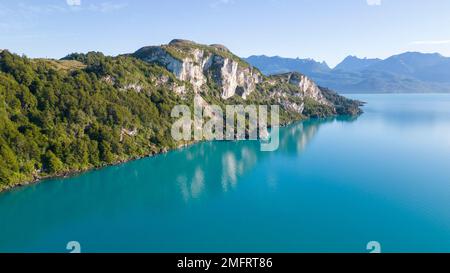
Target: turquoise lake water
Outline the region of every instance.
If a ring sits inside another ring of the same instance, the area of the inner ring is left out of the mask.
[[[368,103],[364,108],[365,113],[356,119],[343,118],[323,120],[311,120],[280,129],[280,148],[275,152],[261,152],[256,141],[203,143],[166,154],[86,173],[72,178],[51,180],[0,194],[0,252],[68,252],[65,245],[70,241],[79,241],[82,252],[367,252],[366,245],[368,241],[379,241],[383,252],[450,252],[450,95],[351,95]]]

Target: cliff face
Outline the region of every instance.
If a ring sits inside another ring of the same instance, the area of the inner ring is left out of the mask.
[[[283,74],[272,76],[279,81],[298,87],[299,96],[312,99],[320,103],[325,105],[332,106],[332,103],[326,99],[321,90],[316,84],[316,83],[306,76],[302,74],[295,72],[291,72]]]
[[[225,100],[237,95],[246,100],[254,91],[265,95],[269,90],[268,97],[273,99],[287,111],[304,114],[305,105],[304,101],[308,99],[329,108],[328,112],[336,113],[336,105],[324,95],[322,89],[318,87],[314,81],[302,74],[294,72],[266,77],[257,69],[253,67],[229,51],[224,45],[202,45],[191,41],[175,39],[166,45],[144,47],[135,52],[133,56],[149,63],[162,66],[174,74],[178,80],[189,83],[196,94],[211,92],[212,89],[219,89],[220,97]]]
[[[222,98],[226,99],[231,97],[237,94],[245,99],[248,95],[256,89],[256,84],[262,82],[262,76],[250,66],[244,67],[234,60],[220,56],[214,56],[213,64],[220,69],[219,75],[215,77],[220,80],[218,81],[222,88]]]
[[[210,81],[218,85],[221,89],[221,98],[227,99],[237,94],[245,99],[249,94],[255,90],[257,84],[262,82],[263,76],[255,69],[242,61],[230,52],[224,46],[218,45],[204,46],[189,41],[179,40],[174,40],[167,45],[144,47],[134,53],[133,55],[149,63],[154,63],[164,67],[171,72],[180,80],[188,82],[193,86],[195,92],[198,93],[206,89],[205,85]]]
[[[336,104],[335,100],[331,100],[317,84],[305,75],[295,72],[287,73],[266,77],[258,70],[232,53],[224,45],[202,45],[191,41],[175,39],[166,45],[144,47],[135,52],[133,56],[148,63],[155,64],[163,67],[174,74],[177,79],[190,84],[196,94],[203,94],[213,91],[219,90],[221,99],[225,100],[237,96],[247,100],[251,94],[255,92],[264,98],[269,99],[278,104],[288,112],[305,115],[311,115],[311,107],[320,112],[317,116],[326,116],[332,114],[336,114],[342,110],[341,106]],[[352,105],[350,99],[348,105]],[[309,105],[304,104],[309,101]]]

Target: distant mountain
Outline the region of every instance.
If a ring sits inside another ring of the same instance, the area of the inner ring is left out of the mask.
[[[265,61],[254,62],[252,58],[246,59],[249,63],[259,68],[264,73],[274,71],[273,67],[285,71],[291,69],[309,76],[319,84],[345,93],[355,93],[359,92],[368,93],[411,93],[434,92],[450,92],[450,58],[441,55],[436,53],[430,54],[415,52],[408,52],[401,54],[392,56],[384,60],[380,59],[363,59],[353,56],[349,56],[345,59],[333,69],[326,70],[312,69],[306,66],[301,67],[289,67],[282,64],[292,62],[298,59],[291,59],[281,58],[284,62],[279,62],[277,58],[266,57]],[[311,64],[315,61],[310,60]]]
[[[366,68],[366,69],[371,70],[382,71],[426,81],[443,82],[450,82],[450,59],[436,53],[432,54],[427,54],[415,52],[408,52],[399,55],[395,55],[386,59],[386,60],[378,62]]]
[[[289,58],[283,58],[278,56],[270,57],[263,55],[258,56],[251,56],[245,59],[248,62],[254,66],[258,67],[261,71],[263,73],[267,75],[277,74],[291,72],[295,71],[299,72],[301,71],[304,73],[323,73],[330,72],[331,68],[324,62],[318,62],[312,59],[303,59],[297,58],[293,59]]]
[[[383,60],[377,58],[375,59],[371,59],[365,58],[361,59],[355,56],[348,56],[340,63],[333,69],[335,70],[350,71],[359,71],[364,69],[378,62],[382,61]]]

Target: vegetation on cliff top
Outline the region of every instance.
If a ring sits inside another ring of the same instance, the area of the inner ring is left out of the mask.
[[[246,68],[251,67],[249,64],[228,50],[225,46],[216,44],[212,45],[205,45],[196,43],[192,41],[179,39],[173,39],[170,43],[165,45],[157,46],[144,47],[137,51],[134,55],[138,57],[144,57],[150,53],[155,49],[160,48],[164,50],[171,56],[176,59],[181,61],[187,58],[194,60],[195,59],[192,53],[194,49],[202,50],[206,55],[208,54],[220,56],[225,59],[230,59],[238,63],[242,68]],[[259,71],[257,68],[253,67],[253,69]]]

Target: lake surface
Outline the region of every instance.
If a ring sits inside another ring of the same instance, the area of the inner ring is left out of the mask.
[[[368,241],[379,241],[383,252],[450,252],[450,95],[350,95],[369,103],[364,107],[365,113],[356,119],[345,118],[308,121],[280,129],[280,148],[275,152],[261,152],[256,141],[203,143],[166,154],[86,173],[76,177],[52,180],[0,194],[0,252],[68,252],[65,245],[70,241],[79,241],[82,252],[367,252],[366,245]]]

